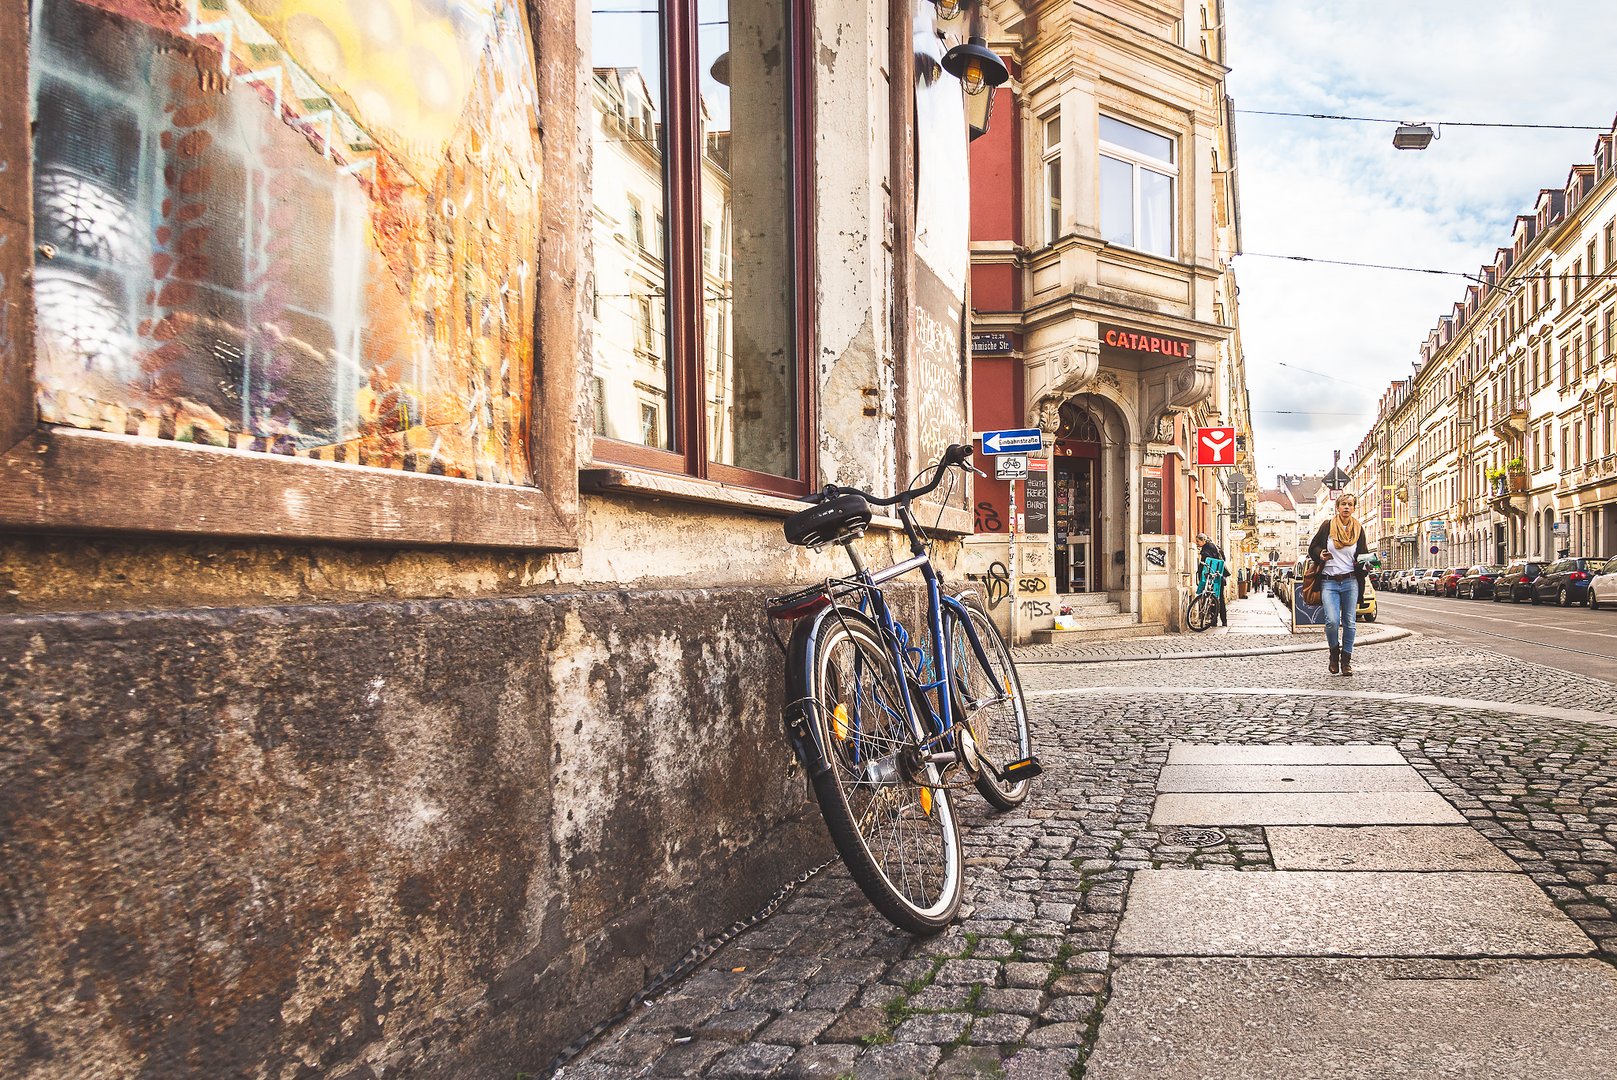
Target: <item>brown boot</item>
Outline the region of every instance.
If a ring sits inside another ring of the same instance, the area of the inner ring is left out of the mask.
[[[1329,667],[1328,670],[1331,675],[1335,675],[1339,673],[1340,669],[1341,654],[1339,649],[1332,647],[1330,651]]]
[[[1351,653],[1344,652],[1341,657],[1341,674],[1344,676],[1352,676],[1353,672],[1351,664]]]

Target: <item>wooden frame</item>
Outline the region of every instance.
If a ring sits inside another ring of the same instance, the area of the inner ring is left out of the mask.
[[[792,269],[794,284],[793,342],[797,355],[793,412],[797,421],[796,476],[778,476],[709,460],[704,383],[693,374],[701,369],[704,345],[702,320],[684,299],[699,294],[703,275],[700,202],[701,158],[696,111],[700,100],[696,0],[668,0],[665,21],[668,64],[666,154],[670,169],[665,196],[668,225],[667,275],[669,296],[681,299],[668,305],[670,403],[674,406],[674,431],[679,449],[670,451],[592,434],[592,456],[597,463],[632,466],[776,494],[804,494],[816,484],[818,465],[816,351],[814,320],[814,96],[811,0],[788,0],[788,42],[792,59],[792,91],[788,114],[792,125],[788,166],[792,191]]]
[[[0,4],[0,54],[24,58],[0,75],[0,467],[0,529],[64,532],[124,532],[234,538],[565,550],[577,547],[576,379],[579,320],[577,281],[582,198],[577,110],[581,71],[575,32],[576,6],[563,0],[527,0],[540,100],[541,151],[546,193],[540,223],[529,444],[534,487],[519,487],[230,450],[48,425],[39,422],[34,385],[32,147],[29,119],[29,7],[24,3]]]

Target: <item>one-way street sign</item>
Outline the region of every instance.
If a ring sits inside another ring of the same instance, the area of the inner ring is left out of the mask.
[[[1013,453],[1024,453],[1041,449],[1043,439],[1039,428],[1032,429],[1016,429],[987,432],[982,435],[982,453],[991,455]]]

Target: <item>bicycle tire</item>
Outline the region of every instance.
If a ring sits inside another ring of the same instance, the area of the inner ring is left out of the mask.
[[[809,658],[812,721],[832,766],[812,783],[832,840],[857,885],[876,908],[896,926],[918,936],[938,933],[952,923],[963,894],[963,852],[958,822],[935,765],[905,766],[904,755],[913,754],[920,738],[919,721],[905,711],[902,685],[878,627],[858,610],[839,605],[818,620]]]
[[[997,810],[1009,811],[1025,801],[1031,785],[1027,778],[1010,784],[999,778],[994,768],[1033,756],[1025,700],[1011,652],[990,616],[973,599],[961,602],[990,663],[985,669],[960,626],[961,617],[953,608],[944,607],[943,625],[955,671],[953,700],[987,766],[979,771],[975,783],[980,795]]]
[[[1209,628],[1213,622],[1214,608],[1213,599],[1209,594],[1199,593],[1192,597],[1187,606],[1186,623],[1193,632],[1202,632]]]

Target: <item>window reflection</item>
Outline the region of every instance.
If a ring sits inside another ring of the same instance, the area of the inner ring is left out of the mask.
[[[791,91],[787,41],[788,4],[783,0],[764,0],[732,6],[725,0],[701,0],[698,18],[701,103],[704,363],[710,460],[757,471],[786,476],[795,469],[793,309],[791,259],[793,249],[789,149]]]
[[[595,409],[598,435],[660,449],[678,449],[670,430],[670,386],[664,209],[666,135],[663,124],[663,30],[661,5],[643,0],[599,0],[592,10],[592,82],[593,220],[595,280],[593,354],[598,398]]]

